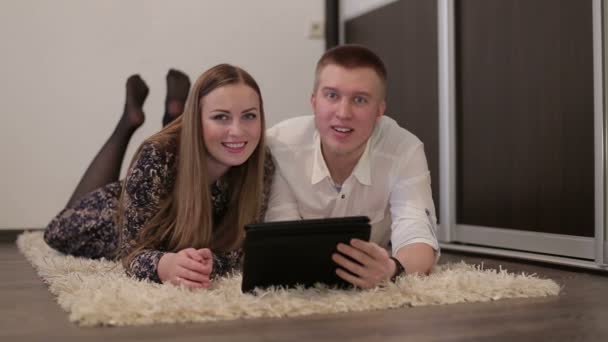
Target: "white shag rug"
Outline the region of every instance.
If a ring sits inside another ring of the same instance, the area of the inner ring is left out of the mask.
[[[62,308],[68,312],[70,320],[84,326],[99,325],[139,325],[159,323],[200,322],[267,317],[289,317],[306,315],[362,311],[417,306],[489,301],[507,298],[527,298],[559,295],[560,287],[551,279],[539,279],[536,275],[514,274],[503,270],[485,269],[464,262],[438,266],[430,276],[407,276],[385,286],[370,290],[332,290],[322,286],[309,289],[275,289],[259,292],[257,296],[240,293],[241,275],[235,274],[219,280],[208,290],[191,291],[185,288],[134,280],[126,276],[120,263],[106,260],[92,260],[64,255],[53,250],[43,241],[42,232],[26,232],[17,237],[18,248],[33,265],[44,280]]]

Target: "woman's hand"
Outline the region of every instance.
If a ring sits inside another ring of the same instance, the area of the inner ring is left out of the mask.
[[[200,288],[209,288],[211,285],[210,277],[213,267],[213,257],[211,251],[207,248],[197,250],[193,248],[187,248],[175,253],[167,253],[160,258],[158,265],[157,272],[162,283],[169,282],[176,285],[183,285],[191,289]]]

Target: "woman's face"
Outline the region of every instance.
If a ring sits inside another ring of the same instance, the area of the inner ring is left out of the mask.
[[[201,99],[201,118],[204,143],[208,153],[209,174],[212,178],[217,179],[231,167],[243,164],[252,154],[259,142],[262,128],[259,96],[255,90],[243,83],[239,83],[221,87],[214,90]]]

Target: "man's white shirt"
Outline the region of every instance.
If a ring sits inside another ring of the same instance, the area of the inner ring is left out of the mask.
[[[393,255],[401,247],[414,243],[427,243],[439,254],[439,248],[435,233],[436,217],[431,191],[430,175],[422,143],[417,137],[400,126],[392,119],[385,116],[381,117],[367,142],[365,150],[350,176],[345,180],[340,191],[336,189],[322,155],[319,136],[315,126],[313,116],[303,116],[284,121],[267,130],[267,141],[277,168],[266,214],[266,221],[354,216],[362,215],[370,217],[372,228],[370,241],[386,248],[391,241]]]

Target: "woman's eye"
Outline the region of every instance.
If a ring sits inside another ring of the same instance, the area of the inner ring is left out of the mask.
[[[212,119],[215,120],[224,121],[229,119],[228,115],[224,114],[216,114],[212,116]]]
[[[257,115],[254,113],[247,113],[243,115],[243,118],[247,120],[253,120],[257,118]]]

